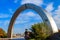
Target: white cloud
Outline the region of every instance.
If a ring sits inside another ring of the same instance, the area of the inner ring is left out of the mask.
[[[30,3],[32,3],[38,5],[38,6],[43,4],[43,0],[22,0],[21,4]]]
[[[55,21],[59,29],[60,29],[60,17],[59,19],[60,16],[54,16]]]
[[[5,20],[3,24],[4,24],[4,26],[8,25],[9,24],[9,20]]]
[[[14,0],[14,3],[17,3],[18,1],[19,0]]]
[[[58,9],[55,10],[55,14],[60,15],[60,6],[59,4]]]
[[[32,12],[27,12],[26,14],[24,13],[20,14],[17,18],[15,24],[20,24],[25,23],[30,21],[32,19],[30,17],[36,16],[37,15]]]
[[[9,21],[11,20],[0,20],[0,25],[8,27],[7,26],[9,25]]]
[[[37,14],[34,13],[30,11],[31,12],[25,12],[20,14],[17,19],[22,19],[23,18],[29,20],[31,19],[28,17],[35,17]]]
[[[37,15],[32,12],[23,12],[25,13],[21,13],[18,17],[17,19],[20,20],[24,20],[22,19],[26,20],[30,20],[29,16],[30,17],[33,17]]]
[[[27,23],[29,21],[23,20],[17,20],[16,19],[15,24],[20,24]]]
[[[26,23],[30,22],[32,19],[37,20],[41,20],[40,16],[38,14],[34,14],[36,13],[29,11],[31,12],[26,12],[25,14],[25,12],[20,14],[17,18],[15,24],[19,24]]]
[[[34,16],[37,15],[33,13],[33,12],[29,12],[25,15],[30,16]]]
[[[5,14],[0,14],[0,18],[6,18],[11,17],[11,15]]]
[[[35,16],[37,14],[34,14],[34,13],[30,11],[30,12],[23,13],[20,15],[25,16]]]
[[[0,21],[0,24],[2,24],[2,21]]]
[[[58,7],[60,10],[60,5]]]
[[[47,11],[50,12],[54,9],[53,4],[54,3],[49,3],[46,8]]]
[[[56,22],[56,23],[60,30],[60,5],[57,7],[59,8],[54,11],[55,15],[54,18]]]
[[[13,13],[14,12],[13,9],[9,8],[11,9],[8,9],[10,13]]]
[[[54,10],[53,4],[54,5],[53,3],[49,3],[45,9],[52,15],[59,29],[60,29],[60,4],[57,9],[56,8],[54,12],[53,10]],[[52,11],[53,11],[53,12],[52,13]]]

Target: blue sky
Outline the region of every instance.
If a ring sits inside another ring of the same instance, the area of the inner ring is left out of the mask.
[[[0,0],[0,28],[5,29],[3,30],[7,31],[10,20],[12,16],[16,10],[17,9],[22,5],[26,3],[32,3],[36,5],[40,6],[44,9],[46,10],[51,14],[55,21],[59,29],[60,29],[60,0]],[[16,33],[20,33],[25,32],[23,31],[27,28],[30,28],[32,24],[33,25],[35,23],[42,22],[42,21],[41,17],[34,11],[29,9],[27,10],[26,10],[19,15],[16,20],[13,28],[15,34]]]

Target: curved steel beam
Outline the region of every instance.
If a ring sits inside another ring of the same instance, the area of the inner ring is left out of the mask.
[[[54,34],[55,33],[58,32],[58,29],[52,17],[48,12],[44,10],[40,7],[33,4],[31,4],[27,3],[29,4],[25,4],[18,8],[14,14],[13,15],[10,21],[10,22],[7,34],[9,39],[10,38],[12,37],[12,31],[13,25],[18,15],[22,12],[27,9],[31,9],[37,12],[41,17],[44,22],[46,22],[46,25],[47,23],[50,27],[50,28]]]

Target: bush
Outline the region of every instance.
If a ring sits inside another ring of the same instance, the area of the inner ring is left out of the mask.
[[[7,36],[6,32],[2,29],[0,27],[0,38],[7,38]]]
[[[31,32],[35,35],[30,35],[35,37],[32,37],[36,40],[45,40],[45,38],[46,38],[51,34],[49,29],[47,25],[44,23],[40,23],[32,25],[31,30],[30,28]]]

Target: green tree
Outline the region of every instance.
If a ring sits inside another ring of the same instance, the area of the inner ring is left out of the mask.
[[[33,39],[34,38],[37,40],[45,40],[45,38],[49,36],[51,33],[48,27],[45,23],[40,23],[32,25],[31,30],[34,35]],[[32,34],[31,36],[33,36]]]
[[[0,38],[6,38],[7,37],[7,33],[1,28],[0,29]]]

